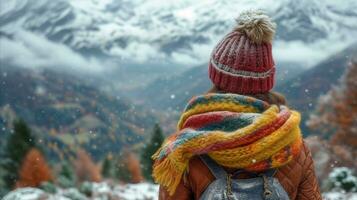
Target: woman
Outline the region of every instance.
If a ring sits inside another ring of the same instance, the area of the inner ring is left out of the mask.
[[[199,199],[321,199],[318,184],[315,176],[313,163],[310,152],[303,140],[299,129],[300,115],[297,111],[291,110],[285,105],[285,98],[281,95],[271,91],[274,85],[275,67],[272,55],[272,40],[274,36],[276,26],[267,15],[259,11],[249,11],[241,14],[237,19],[237,26],[219,42],[212,52],[209,65],[209,76],[214,86],[207,94],[195,97],[187,105],[178,123],[178,131],[167,139],[162,146],[152,157],[155,161],[153,169],[153,177],[160,185],[159,200]]]

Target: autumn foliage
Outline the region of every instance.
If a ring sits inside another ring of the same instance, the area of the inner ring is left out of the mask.
[[[19,179],[16,184],[16,187],[36,187],[40,186],[42,182],[52,181],[52,177],[49,166],[47,164],[43,156],[37,149],[33,148],[32,148],[25,157],[19,173]]]
[[[308,122],[309,127],[319,132],[324,134],[325,137],[329,139],[329,142],[332,153],[336,155],[341,165],[357,168],[357,159],[353,159],[357,157],[357,60],[353,60],[349,65],[339,84],[331,89],[327,95],[321,97],[315,114],[311,116]]]
[[[75,171],[77,176],[77,180],[80,182],[87,181],[98,182],[102,179],[100,171],[100,167],[96,165],[88,154],[88,153],[83,150],[79,150],[77,153],[77,160],[74,161]]]
[[[138,183],[142,181],[143,181],[143,176],[142,176],[140,163],[137,157],[134,153],[127,149],[125,149],[117,155],[116,160],[115,168],[114,169],[116,178],[120,181],[124,183]]]
[[[131,152],[128,152],[126,158],[127,156],[127,160],[125,162],[129,172],[130,172],[131,176],[131,179],[132,183],[138,183],[142,181],[143,181],[143,177],[141,173],[141,170],[140,163],[135,154]]]

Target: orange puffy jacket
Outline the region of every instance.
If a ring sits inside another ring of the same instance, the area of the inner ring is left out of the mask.
[[[318,183],[315,175],[313,162],[310,151],[304,143],[299,156],[288,164],[278,169],[275,176],[286,191],[292,200],[318,200],[322,199],[319,189]],[[195,157],[190,160],[188,173],[186,177],[182,179],[174,194],[170,196],[164,187],[160,186],[159,196],[159,200],[198,200],[210,183],[215,179],[205,164],[197,157]]]

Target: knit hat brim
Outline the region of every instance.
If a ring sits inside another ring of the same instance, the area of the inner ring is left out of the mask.
[[[258,76],[253,77],[250,73],[248,77],[244,75],[244,71],[239,74],[234,74],[226,71],[219,66],[212,59],[209,65],[209,76],[214,85],[220,89],[226,92],[241,94],[256,94],[269,92],[273,88],[274,84],[275,74],[275,66],[268,71],[263,74],[255,74]]]

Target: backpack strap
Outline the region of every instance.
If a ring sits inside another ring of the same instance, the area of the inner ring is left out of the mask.
[[[211,158],[208,155],[204,154],[199,156],[200,158],[205,164],[209,169],[210,171],[216,179],[226,179],[227,175],[227,172]]]
[[[265,171],[261,172],[253,172],[247,171],[243,169],[239,169],[235,171],[232,175],[232,177],[236,177],[238,175],[243,173],[251,175],[252,177],[256,177],[264,175],[267,177],[273,177],[275,174],[277,170],[278,169],[269,169]]]
[[[216,179],[222,178],[226,178],[228,175],[228,173],[218,164],[211,158],[206,154],[198,156],[200,157],[200,158],[205,164],[209,169]],[[267,177],[272,177],[276,174],[277,170],[278,169],[269,169],[261,173],[249,172],[243,169],[239,169],[231,175],[233,176],[233,177],[241,173],[246,173],[254,175],[257,177],[263,175],[264,175]]]
[[[275,168],[271,169],[269,169],[265,171],[262,173],[260,174],[263,174],[268,177],[274,177],[275,173],[276,175],[277,169]]]

